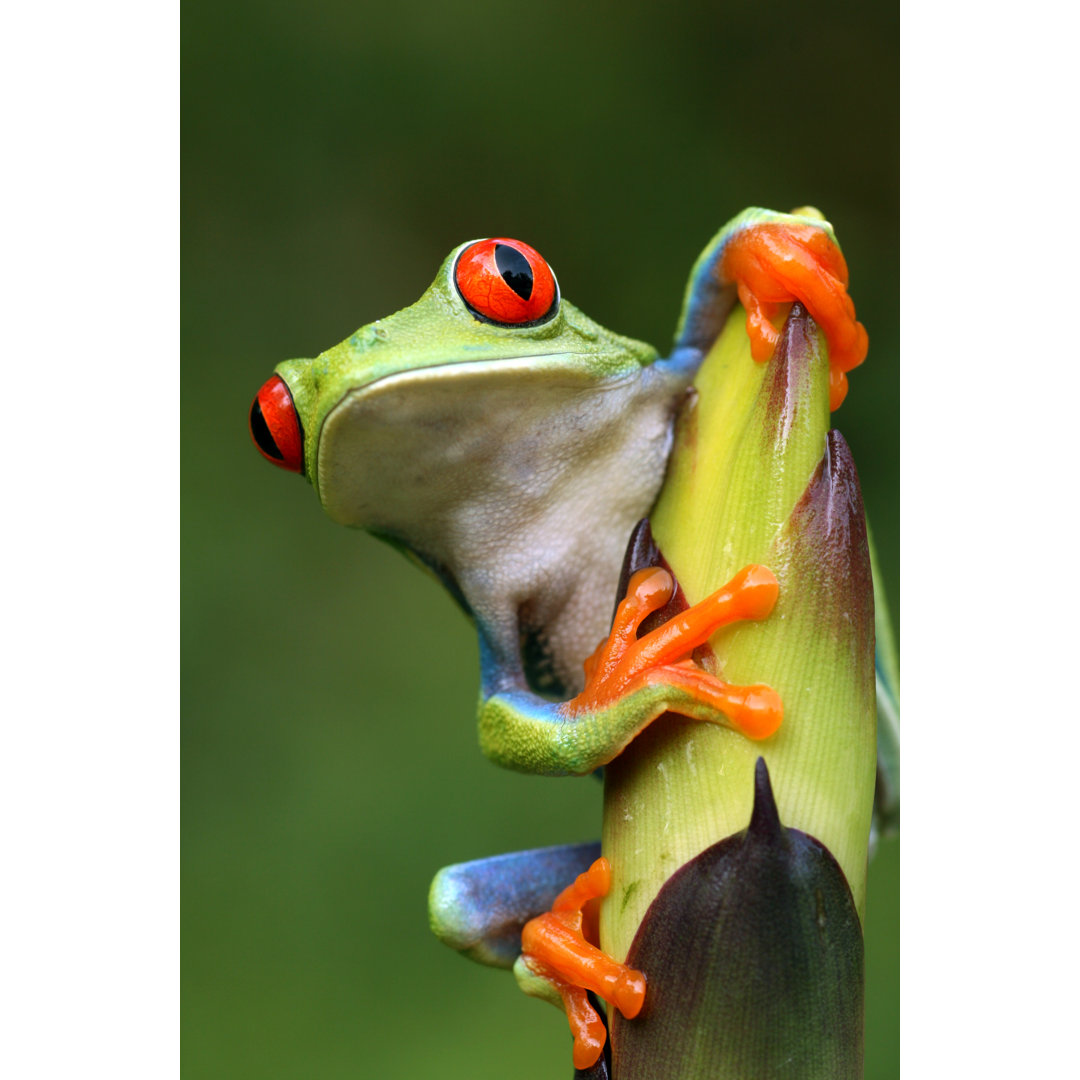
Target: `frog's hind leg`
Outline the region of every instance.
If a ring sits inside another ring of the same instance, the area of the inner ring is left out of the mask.
[[[550,910],[528,922],[522,936],[522,953],[513,970],[524,992],[550,1001],[565,1010],[574,1041],[573,1060],[576,1070],[587,1070],[599,1062],[607,1037],[606,1026],[589,997],[592,993],[630,1020],[638,1015],[645,1001],[646,977],[609,956],[597,947],[598,934],[595,921],[597,903],[610,889],[611,869],[607,859],[600,857],[557,896]]]
[[[599,841],[516,852],[449,866],[436,875],[429,892],[429,919],[434,933],[445,943],[476,962],[511,969],[520,954],[522,929],[528,921],[550,908],[567,881],[586,871],[600,855]]]
[[[511,853],[443,868],[433,881],[428,904],[433,931],[445,943],[482,964],[513,969],[521,988],[531,995],[547,999],[566,1012],[574,1039],[574,1062],[577,1069],[595,1069],[589,1076],[605,1076],[602,1054],[607,1036],[606,1026],[589,994],[602,997],[628,1017],[636,1015],[644,1001],[645,977],[607,956],[598,949],[597,904],[610,887],[610,866],[600,855],[600,843],[594,842]]]

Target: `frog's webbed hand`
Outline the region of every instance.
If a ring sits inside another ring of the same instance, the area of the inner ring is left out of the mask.
[[[725,225],[705,250],[693,268],[676,337],[676,352],[683,349],[706,352],[717,336],[737,297],[745,309],[753,359],[760,362],[770,359],[778,339],[778,326],[786,314],[785,306],[799,299],[821,327],[828,341],[830,356],[830,407],[835,411],[848,391],[846,373],[864,361],[869,343],[863,325],[856,321],[854,305],[847,292],[848,270],[831,227],[815,209],[807,207],[788,215],[752,207]]]
[[[762,619],[771,612],[778,594],[777,580],[765,566],[747,566],[718,591],[638,638],[638,630],[647,617],[669,604],[677,588],[672,574],[660,565],[634,572],[625,598],[619,604],[610,635],[585,663],[585,690],[560,706],[542,701],[524,691],[497,693],[481,703],[480,736],[484,753],[500,764],[521,770],[555,775],[588,773],[612,760],[646,726],[666,711],[730,727],[755,740],[773,735],[783,719],[779,695],[767,685],[732,686],[695,663],[693,654],[721,627],[744,619]]]

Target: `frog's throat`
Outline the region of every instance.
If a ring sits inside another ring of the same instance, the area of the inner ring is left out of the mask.
[[[398,538],[427,561],[448,568],[478,619],[497,627],[524,604],[539,605],[532,616],[552,633],[552,648],[571,664],[581,662],[603,634],[626,540],[635,523],[649,511],[662,481],[671,442],[671,422],[682,384],[655,367],[600,379],[570,354],[451,364],[393,375],[348,393],[327,415],[319,434],[316,487],[326,510],[335,521]],[[557,625],[581,616],[582,588],[603,591],[597,617],[575,632]]]

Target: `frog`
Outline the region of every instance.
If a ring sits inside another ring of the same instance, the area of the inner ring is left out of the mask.
[[[385,540],[440,581],[477,628],[481,671],[477,719],[481,749],[496,764],[524,772],[555,776],[596,774],[650,724],[665,712],[733,728],[752,740],[769,739],[783,723],[783,703],[767,682],[735,687],[694,659],[717,628],[743,619],[767,619],[777,597],[777,581],[766,566],[744,567],[724,588],[639,637],[642,622],[671,603],[679,585],[660,557],[631,577],[612,621],[611,608],[628,539],[647,517],[663,483],[675,425],[701,363],[733,311],[744,312],[754,362],[769,361],[787,305],[801,302],[821,327],[830,348],[830,407],[838,409],[847,391],[847,374],[866,357],[868,340],[847,291],[848,271],[830,223],[811,206],[789,214],[751,207],[724,225],[702,252],[690,276],[670,353],[603,328],[563,296],[553,268],[533,246],[504,236],[469,240],[452,249],[421,299],[392,315],[375,320],[315,357],[282,361],[256,395],[248,417],[252,438],[264,459],[309,481],[330,518]],[[479,860],[440,871],[428,897],[432,926],[441,939],[477,961],[514,969],[523,982],[521,931],[578,882],[571,906],[579,930],[584,902],[603,895],[605,876],[597,844],[581,844]],[[575,973],[594,946],[578,932],[565,963],[545,953],[545,965],[569,1013],[582,992]],[[639,988],[632,973],[605,957],[611,983]]]

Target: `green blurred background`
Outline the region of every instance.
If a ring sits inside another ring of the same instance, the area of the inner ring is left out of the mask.
[[[268,466],[250,445],[245,422],[251,397],[281,358],[311,355],[419,297],[450,247],[472,236],[508,234],[535,244],[556,267],[564,294],[607,327],[667,347],[691,263],[715,230],[742,207],[817,205],[833,220],[852,270],[852,288],[872,349],[836,419],[856,453],[895,611],[898,570],[898,13],[894,5],[775,3],[508,3],[187,0],[183,22],[183,1046],[185,1075],[194,1078],[550,1078],[571,1076],[566,1022],[554,1009],[519,995],[510,976],[470,964],[437,943],[426,927],[426,891],[433,872],[450,861],[598,836],[602,788],[594,780],[545,780],[502,772],[481,758],[474,731],[477,656],[473,632],[442,591],[386,546],[330,523],[304,481]],[[867,920],[867,1077],[898,1076],[898,842],[888,841],[871,866]]]

